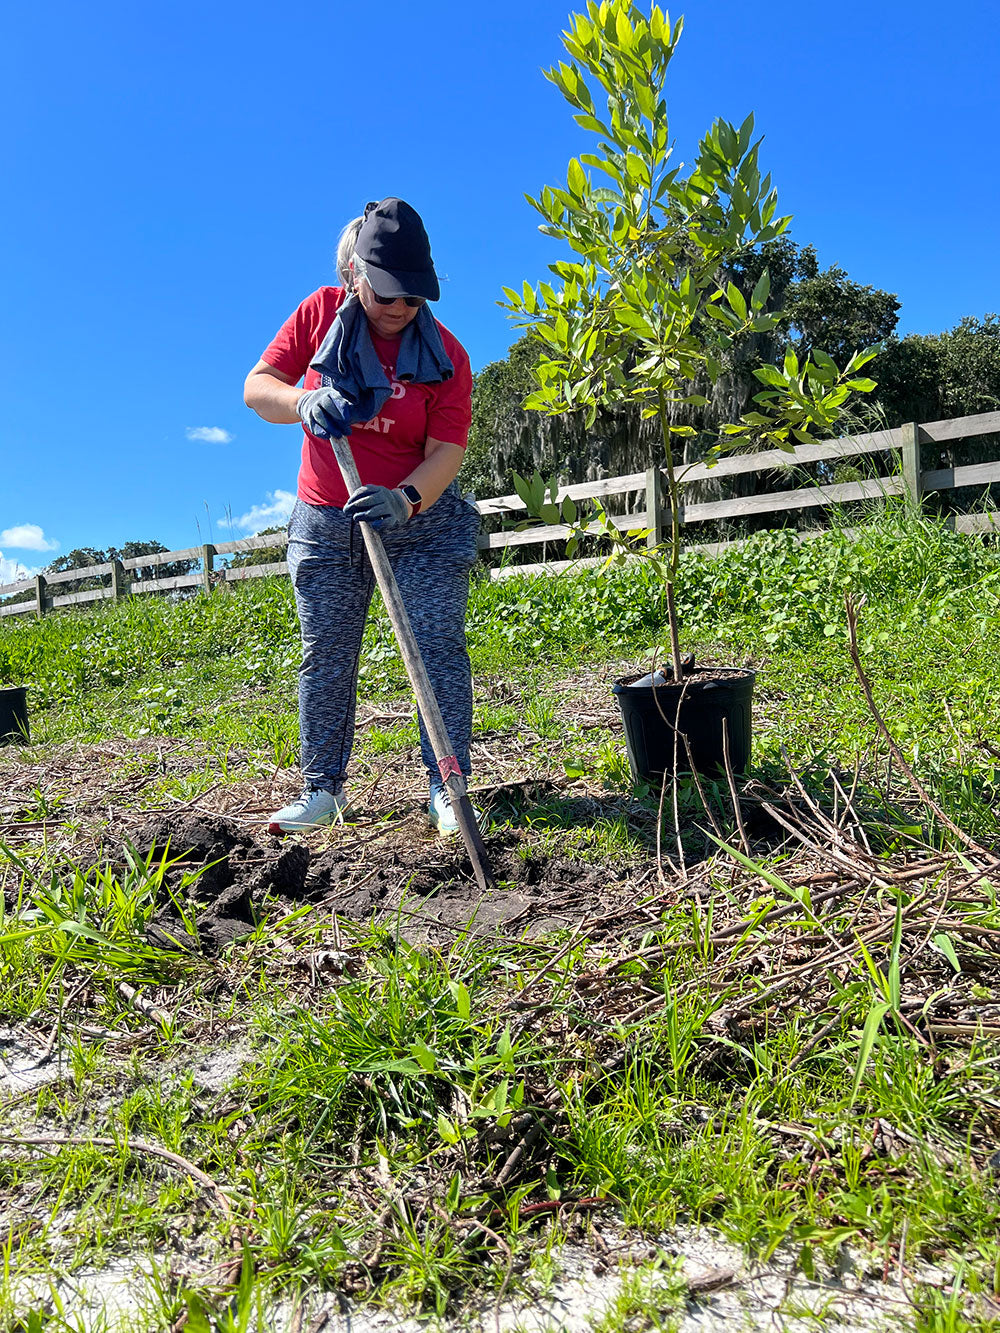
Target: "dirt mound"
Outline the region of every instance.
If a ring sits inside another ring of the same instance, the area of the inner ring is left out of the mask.
[[[332,847],[312,859],[306,883],[307,897],[321,901],[340,915],[359,920],[376,919],[398,923],[399,933],[414,942],[442,942],[458,933],[541,934],[585,917],[606,899],[609,872],[577,862],[565,861],[530,852],[519,834],[513,832],[484,840],[497,884],[484,895],[478,888],[465,847],[458,837],[447,843],[436,842],[431,849],[403,847],[382,850],[379,856],[360,864],[349,848]]]
[[[256,923],[256,904],[264,894],[296,899],[302,897],[309,860],[308,848],[291,842],[275,852],[264,849],[237,825],[223,817],[186,813],[157,816],[146,822],[133,838],[133,846],[142,856],[164,857],[171,863],[163,875],[163,887],[158,896],[158,909],[147,928],[151,939],[161,944],[193,943],[185,918],[194,924],[202,951],[215,954],[235,939],[252,931]]]
[[[548,857],[530,848],[516,830],[485,840],[497,885],[484,895],[478,888],[461,839],[428,843],[380,842],[363,847],[349,841],[312,854],[304,842],[259,842],[233,822],[221,816],[180,812],[150,818],[132,841],[139,853],[170,860],[149,935],[161,943],[194,945],[184,917],[196,926],[199,948],[211,954],[254,929],[265,896],[318,903],[345,918],[390,924],[412,942],[443,942],[460,933],[540,934],[585,919],[609,898],[609,872],[585,864]]]

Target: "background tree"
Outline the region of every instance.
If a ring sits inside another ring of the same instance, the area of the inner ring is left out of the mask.
[[[733,342],[716,382],[702,375],[688,385],[690,393],[704,397],[705,402],[674,407],[672,419],[696,430],[683,451],[687,462],[701,456],[718,437],[720,425],[746,413],[760,387],[754,370],[781,357],[788,342],[804,362],[814,347],[826,348],[836,360],[846,359],[855,347],[886,344],[893,337],[899,304],[893,293],[854,282],[839,265],[820,270],[815,249],[783,235],[732,258],[724,273],[745,293],[753,290],[766,269],[771,284],[763,312],[782,314],[774,329],[751,330]],[[592,425],[577,417],[546,419],[524,410],[523,404],[532,387],[531,369],[540,349],[523,337],[511,347],[507,357],[484,368],[475,379],[469,453],[462,475],[481,497],[511,491],[513,473],[557,473],[564,482],[577,482],[641,471],[658,458],[659,436],[633,405],[621,404],[613,411],[599,411]],[[693,501],[733,495],[754,482],[746,477],[698,484],[690,493]]]
[[[237,568],[275,563],[285,560],[287,552],[287,541],[279,546],[269,547],[234,553],[230,560],[230,568]],[[287,534],[287,525],[276,525],[262,530],[257,535]]]
[[[130,578],[139,581],[154,579],[178,577],[193,572],[199,562],[193,559],[168,562],[153,566],[140,566],[130,571]],[[109,547],[106,558],[125,560],[147,555],[160,554],[171,549],[157,541],[127,541],[120,549]]]

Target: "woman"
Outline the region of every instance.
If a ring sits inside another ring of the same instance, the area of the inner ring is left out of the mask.
[[[380,530],[461,770],[468,777],[472,703],[471,676],[465,637],[469,571],[476,557],[480,515],[460,495],[455,479],[463,458],[471,417],[471,369],[464,347],[424,306],[441,295],[420,215],[402,200],[388,197],[346,227],[340,239],[336,263],[343,287],[323,287],[305,299],[283,326],[246,379],[245,402],[267,422],[304,424],[297,500],[289,525],[288,565],[295,592],[303,644],[299,681],[302,795],[270,817],[271,833],[329,824],[345,809],[344,779],[353,741],[358,665],[363,629],[375,580],[355,522],[368,522]],[[421,754],[430,779],[429,821],[445,834],[459,827],[421,718]],[[363,485],[349,497],[334,458],[329,436],[347,434]]]

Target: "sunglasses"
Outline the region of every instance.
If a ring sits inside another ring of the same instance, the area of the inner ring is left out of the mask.
[[[403,299],[407,307],[412,308],[419,308],[425,304],[426,298],[420,297],[408,296],[404,298],[386,297],[378,295],[372,287],[372,294],[377,304],[385,306],[394,304],[397,299]]]

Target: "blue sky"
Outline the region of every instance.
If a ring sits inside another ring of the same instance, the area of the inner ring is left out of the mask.
[[[516,0],[491,8],[444,0],[365,6],[216,0],[141,7],[112,0],[93,6],[59,1],[9,8],[0,56],[2,315],[0,322],[0,575],[42,566],[60,551],[155,538],[174,548],[242,535],[281,516],[296,485],[298,428],[267,426],[242,405],[242,380],[285,316],[315,287],[331,281],[335,235],[369,198],[402,195],[423,213],[444,284],[437,314],[467,345],[475,369],[504,354],[514,335],[496,301],[502,286],[540,277],[553,254],[522,194],[563,179],[568,158],[591,145],[540,70],[563,55],[559,37],[572,6],[564,0]],[[811,7],[788,1],[691,0],[669,90],[673,130],[681,159],[718,114],[737,121],[754,110],[783,211],[794,214],[793,238],[816,244],[820,260],[900,296],[902,331],[934,332],[999,307],[997,99],[1000,23],[987,0],[932,6],[921,0]]]

